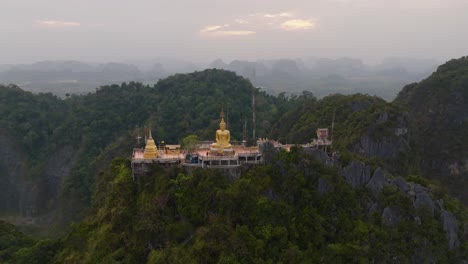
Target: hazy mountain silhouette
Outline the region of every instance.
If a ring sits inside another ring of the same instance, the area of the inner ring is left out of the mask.
[[[98,87],[104,84],[137,81],[149,84],[153,84],[161,79],[177,73],[186,73],[202,70],[208,67],[229,70],[249,79],[256,85],[273,94],[284,92],[288,94],[299,94],[303,91],[309,91],[320,97],[334,93],[348,94],[357,92],[380,96],[388,100],[393,99],[401,88],[408,83],[419,81],[429,75],[435,68],[438,63],[432,60],[405,58],[387,58],[377,65],[367,65],[361,59],[347,58],[331,59],[327,58],[287,59],[263,60],[252,61],[234,60],[228,63],[218,59],[207,65],[197,65],[193,62],[164,58],[157,58],[152,60],[142,61],[129,61],[125,63],[112,62],[100,64],[94,64],[75,61],[42,61],[31,64],[11,65],[0,65],[0,83],[8,84],[13,83],[19,85],[22,89],[34,92],[51,92],[60,96],[70,93],[81,94],[93,91]]]

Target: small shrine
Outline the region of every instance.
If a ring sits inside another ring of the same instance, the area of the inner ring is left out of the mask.
[[[328,146],[332,145],[332,141],[328,139],[329,135],[329,131],[328,128],[318,128],[316,131],[317,138],[312,141],[312,145],[316,145],[317,147],[324,146]]]

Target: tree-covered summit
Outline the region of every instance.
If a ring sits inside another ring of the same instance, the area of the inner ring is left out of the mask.
[[[154,138],[158,142],[178,144],[188,135],[194,135],[203,140],[214,140],[214,133],[219,126],[219,113],[223,108],[226,113],[226,120],[233,140],[244,140],[244,126],[247,140],[252,142],[252,95],[256,97],[257,129],[257,136],[266,135],[272,125],[287,109],[290,103],[287,99],[271,96],[253,87],[249,81],[228,71],[212,69],[188,74],[179,74],[160,81],[152,86],[134,82],[109,85],[97,88],[95,92],[80,96],[74,95],[61,99],[51,94],[34,94],[23,91],[18,87],[0,85],[0,142],[5,142],[0,150],[0,179],[5,182],[1,196],[5,202],[1,212],[33,217],[51,213],[45,218],[45,222],[59,222],[66,223],[71,219],[79,219],[82,211],[89,203],[97,175],[114,156],[130,156],[132,147],[136,146],[136,126],[140,126],[140,135],[143,136],[144,128],[152,128]]]
[[[413,133],[412,142],[414,146],[416,159],[414,161],[424,174],[430,177],[441,181],[461,200],[468,204],[468,194],[466,190],[468,186],[468,144],[466,140],[468,133],[468,56],[457,59],[453,59],[438,67],[437,71],[423,81],[405,86],[394,101],[404,106],[408,112]]]

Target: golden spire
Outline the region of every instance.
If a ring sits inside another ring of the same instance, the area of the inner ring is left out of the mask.
[[[152,137],[151,128],[149,128],[149,138],[147,138],[152,140],[153,138]]]
[[[220,115],[221,119],[220,124],[224,124],[225,125],[224,119],[225,115],[224,111],[223,110],[222,108]]]
[[[158,155],[157,148],[155,143],[152,137],[151,131],[151,127],[149,130],[149,136],[146,142],[146,144],[144,152],[144,158],[147,159],[152,159],[157,157]]]

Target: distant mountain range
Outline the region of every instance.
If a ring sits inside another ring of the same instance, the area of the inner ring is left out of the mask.
[[[246,61],[236,60],[226,63],[219,58],[208,65],[199,65],[186,61],[161,58],[155,60],[141,61],[131,61],[124,63],[110,63],[96,64],[73,61],[43,61],[30,64],[6,65],[0,65],[0,83],[7,84],[13,83],[28,91],[37,92],[51,92],[63,98],[66,94],[82,94],[90,92],[103,85],[111,83],[118,83],[136,81],[151,85],[161,79],[177,73],[187,73],[208,68],[215,68],[229,70],[249,79],[257,86],[272,94],[278,94],[282,92],[289,94],[299,94],[303,91],[309,91],[318,97],[336,93],[348,94],[355,93],[362,93],[379,96],[387,100],[392,100],[404,85],[421,80],[434,71],[439,62],[432,60],[405,58],[387,58],[377,65],[366,65],[359,59],[344,58],[332,59],[325,58],[285,59]]]

